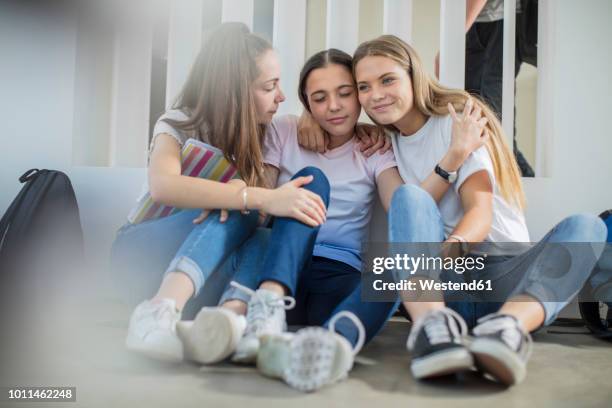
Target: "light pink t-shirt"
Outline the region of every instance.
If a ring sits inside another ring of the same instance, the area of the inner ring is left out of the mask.
[[[292,176],[304,167],[313,166],[322,170],[329,180],[331,189],[326,222],[321,226],[314,248],[313,255],[337,260],[348,264],[361,271],[362,257],[361,259],[362,243],[367,237],[372,205],[376,195],[376,179],[385,170],[397,166],[392,150],[383,154],[376,153],[367,158],[360,152],[357,142],[353,139],[342,145],[323,154],[310,151],[300,147],[297,140],[297,116],[286,115],[274,118],[268,128],[264,142],[264,161],[280,170],[277,185],[281,185],[290,180]]]

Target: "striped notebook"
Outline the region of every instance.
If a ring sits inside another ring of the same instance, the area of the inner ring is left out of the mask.
[[[233,178],[238,177],[237,169],[224,156],[220,150],[210,145],[194,139],[189,139],[185,142],[181,152],[181,157],[182,175],[201,178],[223,182],[227,182]],[[169,216],[182,210],[176,207],[168,206],[154,202],[149,191],[145,191],[142,196],[138,199],[137,204],[128,216],[128,221],[133,224],[149,220]]]

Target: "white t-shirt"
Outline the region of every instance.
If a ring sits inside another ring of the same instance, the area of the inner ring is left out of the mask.
[[[198,135],[203,142],[208,143],[208,130],[205,125],[201,128],[199,133],[192,131],[184,131],[173,126],[164,120],[168,119],[180,122],[185,121],[189,119],[188,115],[183,111],[175,109],[168,109],[156,122],[153,131],[149,149],[149,157],[153,150],[157,137],[162,133],[167,134],[174,138],[180,146],[182,148],[185,142],[190,138],[198,139]]]
[[[529,235],[524,216],[521,210],[507,203],[500,194],[496,182],[492,162],[486,147],[482,147],[470,155],[459,169],[457,180],[443,197],[438,206],[443,220],[446,236],[450,235],[464,215],[459,192],[461,186],[470,175],[482,170],[486,170],[493,186],[493,216],[491,229],[485,240],[492,243],[506,242],[529,243]],[[409,136],[404,136],[398,133],[392,134],[393,147],[400,174],[407,184],[419,184],[424,181],[447,152],[451,142],[452,124],[451,115],[445,116],[431,116],[423,127],[416,134]],[[503,246],[504,254],[511,255],[508,246]],[[524,251],[523,246],[517,246],[516,253]]]
[[[353,139],[338,147],[322,154],[304,149],[299,146],[297,138],[297,117],[288,115],[274,118],[268,129],[264,142],[264,162],[280,169],[277,186],[288,182],[295,173],[307,166],[314,166],[323,171],[330,184],[330,200],[328,205],[327,220],[320,228],[312,255],[325,257],[346,263],[361,271],[362,260],[361,251],[363,242],[367,236],[372,207],[376,194],[376,179],[384,170],[397,166],[392,151],[381,154],[375,153],[367,159],[360,151],[357,142]]]

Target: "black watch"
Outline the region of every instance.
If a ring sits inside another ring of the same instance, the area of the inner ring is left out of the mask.
[[[443,169],[438,165],[436,165],[435,170],[434,168],[435,173],[442,177],[444,179],[448,182],[452,184],[453,183],[457,180],[458,174],[457,176],[457,171],[451,172],[449,172]]]

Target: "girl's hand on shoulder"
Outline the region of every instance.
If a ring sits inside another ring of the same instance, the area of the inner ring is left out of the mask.
[[[451,144],[449,148],[449,153],[454,155],[462,162],[474,151],[485,145],[489,139],[489,135],[485,128],[488,121],[482,114],[482,108],[477,104],[475,104],[473,98],[468,98],[463,111],[461,114],[457,114],[452,104],[448,103],[448,109],[453,121],[452,126]]]
[[[390,138],[385,133],[384,128],[378,126],[367,124],[358,124],[356,126],[356,135],[359,140],[360,149],[364,156],[369,157],[377,151],[381,154],[384,154],[392,148],[392,144]]]
[[[308,111],[304,110],[298,121],[298,141],[299,145],[308,150],[323,153],[326,151],[329,141],[329,136],[319,125]]]
[[[193,220],[193,224],[199,224],[203,222],[208,216],[212,210],[203,210],[199,216]],[[227,184],[234,184],[240,186],[241,189],[247,187],[246,183],[240,179],[233,179],[229,181],[228,180]],[[220,209],[220,222],[223,223],[227,220],[229,214],[227,209]]]
[[[290,217],[312,227],[316,227],[324,223],[326,219],[326,208],[320,196],[301,187],[313,181],[313,176],[307,176],[294,179],[271,191],[262,204],[261,210],[265,213],[280,217]]]

